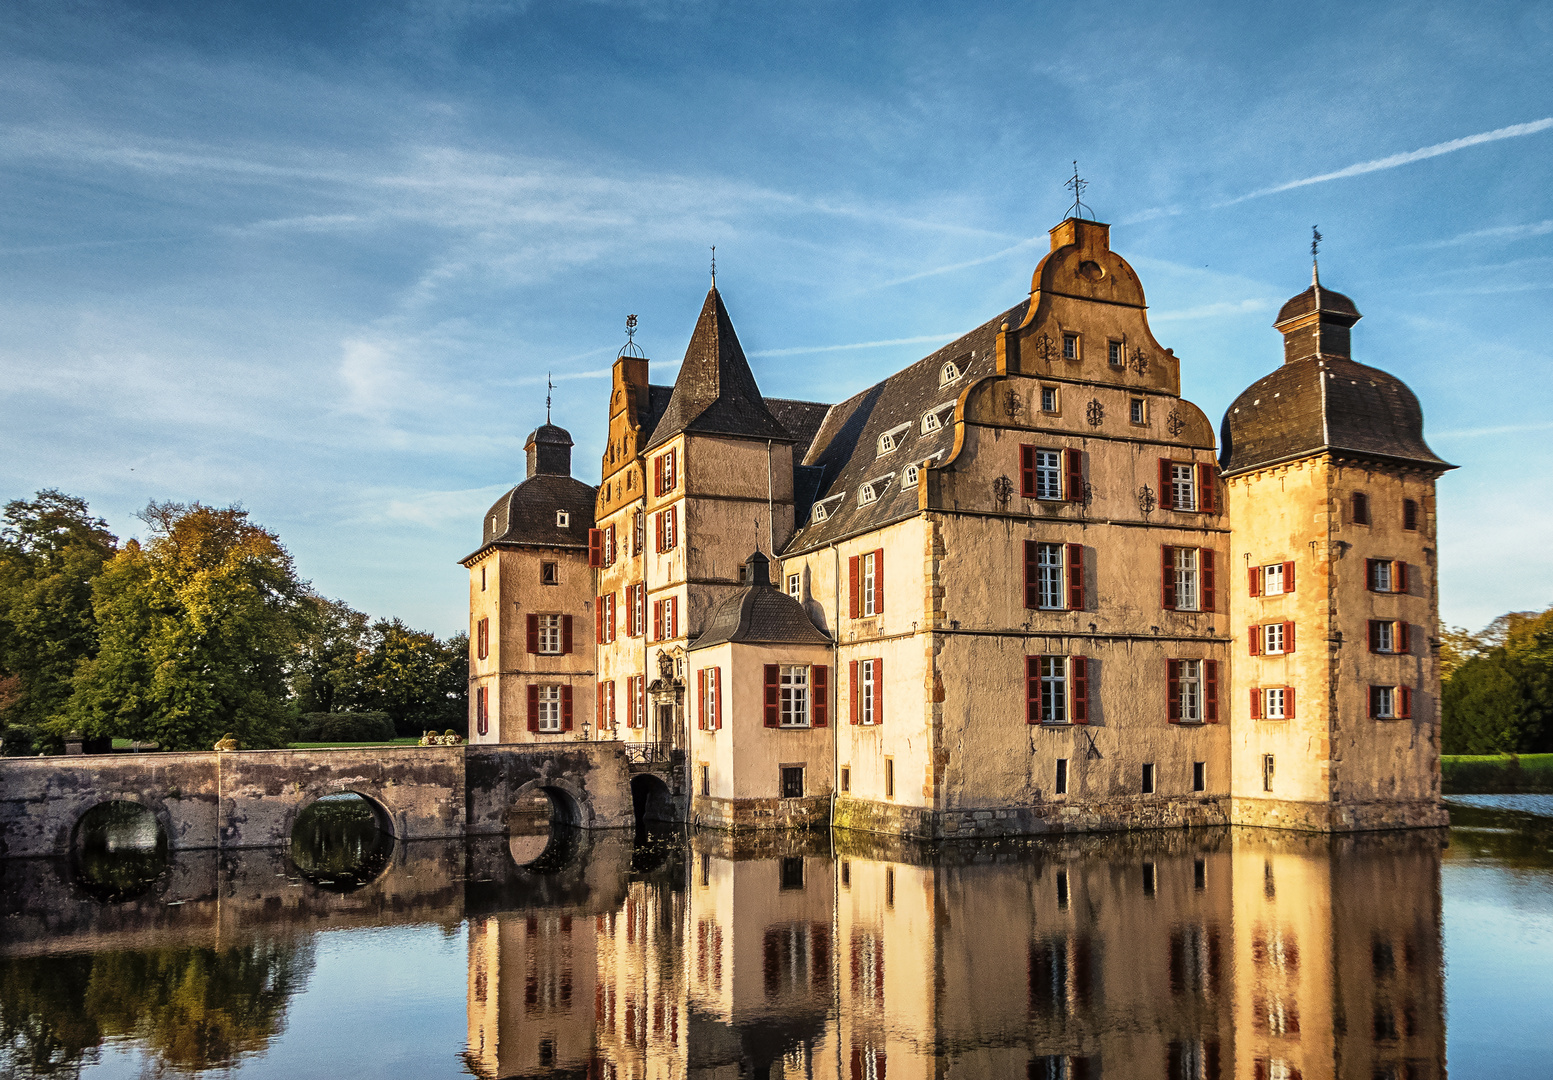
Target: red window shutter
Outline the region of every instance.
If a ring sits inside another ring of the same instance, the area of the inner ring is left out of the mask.
[[[659,641],[663,640],[663,617],[664,601],[660,600],[653,603],[653,641]]]
[[[1248,627],[1248,649],[1249,655],[1261,655],[1262,635],[1261,626],[1257,625],[1252,625]]]
[[[1172,475],[1172,461],[1168,458],[1161,457],[1159,461],[1159,481],[1160,485],[1159,504],[1160,509],[1174,509]]]
[[[1283,624],[1284,636],[1284,652],[1287,654],[1294,653],[1296,648],[1296,624],[1292,621],[1288,621]]]
[[[1202,512],[1216,512],[1216,469],[1211,463],[1197,463],[1197,474],[1198,510]]]
[[[1038,542],[1027,539],[1024,543],[1024,606],[1028,609],[1037,609],[1039,600],[1037,583],[1038,575]]]
[[[1397,693],[1399,701],[1398,708],[1398,719],[1411,719],[1412,691],[1407,687],[1397,687]]]
[[[1381,621],[1374,620],[1370,620],[1368,626],[1369,652],[1376,653],[1380,651],[1380,633]]]
[[[1021,496],[1025,498],[1035,498],[1036,491],[1035,449],[1033,445],[1024,444],[1020,445],[1020,484]]]
[[[1086,657],[1075,656],[1069,658],[1071,689],[1071,701],[1070,718],[1073,723],[1087,724],[1089,720],[1089,697],[1090,693],[1088,663]]]
[[[1067,605],[1070,610],[1083,610],[1085,606],[1084,571],[1084,547],[1080,544],[1066,544],[1067,576]]]
[[[570,654],[573,650],[573,616],[569,615],[562,615],[562,654]]]
[[[884,548],[879,548],[874,551],[874,589],[875,615],[884,614]]]
[[[610,680],[607,699],[608,721],[608,726],[612,730],[616,727],[616,699],[615,692],[616,684],[614,680]]]
[[[882,658],[872,659],[874,705],[873,712],[874,722],[876,726],[882,725],[884,720],[883,697],[884,682],[882,672],[883,663]]]
[[[860,617],[861,605],[861,597],[859,575],[859,556],[852,556],[849,560],[849,603],[850,617],[855,618]]]
[[[1167,719],[1169,723],[1179,723],[1181,718],[1179,679],[1179,673],[1180,661],[1167,659]]]
[[[1253,566],[1248,568],[1248,596],[1255,597],[1262,595],[1262,568],[1259,566]]]
[[[1408,563],[1396,560],[1393,564],[1392,581],[1394,593],[1408,593]]]
[[[1262,691],[1258,688],[1252,688],[1250,691],[1250,716],[1253,720],[1262,718]]]
[[[1369,591],[1376,591],[1376,576],[1375,567],[1381,560],[1365,559],[1365,565],[1366,587]]]
[[[812,697],[812,723],[814,727],[828,727],[828,667],[824,665],[816,665],[811,669]]]
[[[1084,493],[1082,469],[1082,456],[1081,451],[1074,449],[1064,449],[1064,456],[1065,475],[1064,480],[1066,501],[1082,502]]]
[[[665,493],[664,481],[665,465],[665,459],[664,455],[659,455],[655,460],[654,466],[655,486],[654,490],[655,494],[660,496]]]
[[[602,552],[603,548],[602,530],[592,527],[588,532],[588,547],[589,567],[596,568],[603,566]]]
[[[849,662],[849,691],[850,723],[856,725],[860,723],[860,685],[859,678],[860,666],[858,661],[854,660]]]
[[[1404,621],[1399,621],[1395,623],[1394,637],[1396,652],[1404,654],[1410,653],[1410,625]]]
[[[539,686],[530,684],[527,689],[527,730],[531,732],[538,732],[539,706]]]
[[[1284,589],[1285,593],[1293,593],[1295,590],[1295,563],[1287,560],[1284,564]]]
[[[1218,709],[1218,662],[1214,660],[1203,660],[1204,688],[1203,694],[1204,702],[1204,715],[1206,722],[1215,723],[1219,722]]]
[[[601,595],[596,598],[596,644],[605,644],[605,598]]]
[[[668,512],[669,522],[669,545],[671,549],[677,545],[678,540],[677,517],[677,507],[671,507]]]
[[[572,687],[568,686],[561,686],[562,731],[573,731],[573,710]]]
[[[1291,720],[1295,718],[1295,690],[1291,687],[1285,687],[1285,719]]]
[[[1215,562],[1214,553],[1211,549],[1199,549],[1199,560],[1201,584],[1201,610],[1205,612],[1216,612]]]
[[[539,618],[537,614],[528,614],[527,619],[527,652],[531,654],[537,654],[539,650],[538,633]]]
[[[608,596],[609,603],[608,608],[609,638],[610,642],[614,642],[617,637],[617,594],[612,591]]]
[[[1026,656],[1026,665],[1027,724],[1035,725],[1040,723],[1040,699],[1039,656]]]
[[[1173,562],[1173,547],[1166,545],[1162,547],[1162,607],[1168,610],[1175,610],[1177,605],[1175,582],[1175,572]]]
[[[779,726],[779,677],[780,667],[774,664],[766,664],[764,668],[764,727],[775,728]]]

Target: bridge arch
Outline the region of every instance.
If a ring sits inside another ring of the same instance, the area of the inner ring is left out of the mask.
[[[298,820],[304,811],[322,798],[332,795],[355,795],[363,799],[371,808],[379,830],[388,836],[396,839],[405,836],[405,815],[389,806],[382,793],[369,783],[358,783],[347,786],[329,783],[303,785],[284,815],[274,841],[276,845],[290,844]]]
[[[514,809],[541,796],[547,798],[550,804],[550,823],[593,829],[596,816],[592,801],[579,786],[566,777],[543,777],[528,781],[513,791],[508,811],[509,816]]]

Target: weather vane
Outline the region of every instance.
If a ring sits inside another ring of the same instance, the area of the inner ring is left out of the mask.
[[[1068,216],[1078,218],[1083,216],[1084,211],[1088,211],[1089,215],[1093,219],[1093,210],[1082,202],[1082,195],[1089,183],[1080,177],[1076,159],[1073,163],[1074,169],[1073,176],[1064,186],[1074,193],[1074,203],[1068,212]]]
[[[715,245],[711,247],[711,282],[713,287],[715,288],[716,280],[716,270]]]
[[[554,385],[551,377],[551,373],[547,372],[547,398],[546,396],[547,426],[551,421],[551,416],[552,396]]]
[[[640,357],[644,355],[639,347],[634,345],[634,336],[638,322],[636,314],[629,314],[626,321],[627,342],[620,350],[617,356],[622,357],[629,356]]]
[[[1318,254],[1319,244],[1323,238],[1317,226],[1312,225],[1312,239],[1310,247],[1312,257],[1313,275],[1313,287],[1319,289],[1319,271],[1317,258]]]

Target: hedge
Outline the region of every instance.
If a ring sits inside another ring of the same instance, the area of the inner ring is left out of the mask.
[[[387,742],[395,737],[394,725],[388,714],[383,712],[362,712],[358,713],[304,713],[295,728],[293,742]]]
[[[1446,794],[1510,793],[1553,793],[1553,753],[1521,755],[1441,755],[1442,791]]]

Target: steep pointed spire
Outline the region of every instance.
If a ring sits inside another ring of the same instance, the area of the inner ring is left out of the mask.
[[[668,405],[649,442],[648,450],[683,432],[730,435],[791,443],[792,438],[771,413],[756,383],[718,290],[714,286],[708,293],[690,341]]]

